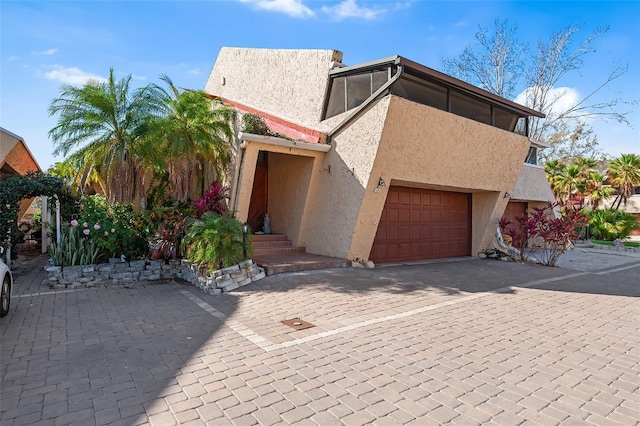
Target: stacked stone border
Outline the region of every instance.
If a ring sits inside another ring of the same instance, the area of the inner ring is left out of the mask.
[[[266,276],[263,269],[249,259],[233,266],[216,271],[211,274],[205,275],[198,273],[198,266],[183,260],[137,260],[129,262],[123,262],[62,267],[56,266],[45,267],[49,288],[66,288],[89,287],[112,284],[119,285],[133,284],[140,281],[154,281],[180,278],[198,287],[203,291],[213,295],[228,291],[261,279]]]

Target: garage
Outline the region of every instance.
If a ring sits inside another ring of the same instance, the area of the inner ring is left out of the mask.
[[[454,257],[471,255],[471,194],[426,189],[392,186],[389,189],[369,258],[377,263]]]

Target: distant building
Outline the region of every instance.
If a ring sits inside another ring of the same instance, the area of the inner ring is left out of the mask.
[[[0,128],[0,176],[12,174],[24,175],[30,172],[41,171],[40,167],[32,154],[23,138],[1,127]],[[26,199],[21,202],[18,217],[20,221],[28,211],[34,199]]]

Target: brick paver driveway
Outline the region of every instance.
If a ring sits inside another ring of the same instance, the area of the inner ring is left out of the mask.
[[[1,425],[206,424],[218,425],[287,424],[329,425],[458,424],[638,424],[640,413],[640,258],[604,270],[580,271],[474,259],[368,270],[342,269],[273,276],[229,294],[213,297],[181,283],[147,284],[51,292],[46,287],[19,285],[9,316],[1,320],[1,396],[0,421]],[[297,317],[316,325],[298,332],[279,322]]]

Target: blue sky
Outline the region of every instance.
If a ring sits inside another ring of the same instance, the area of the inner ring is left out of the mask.
[[[491,28],[496,17],[518,25],[519,37],[534,47],[538,40],[546,41],[553,32],[572,24],[582,25],[579,39],[585,38],[598,27],[609,26],[610,30],[596,41],[597,52],[588,56],[580,73],[572,73],[561,84],[584,96],[603,81],[615,65],[628,65],[628,72],[604,90],[602,96],[636,102],[640,101],[640,1],[537,1],[459,2],[453,1],[267,0],[187,1],[19,1],[3,0],[1,4],[0,95],[0,126],[23,137],[43,170],[60,159],[52,156],[52,145],[46,134],[56,121],[47,114],[48,103],[56,97],[63,82],[81,84],[89,77],[105,78],[112,66],[119,78],[131,73],[137,85],[157,83],[159,74],[167,74],[180,87],[202,89],[221,46],[337,49],[344,53],[343,62],[350,65],[398,54],[435,69],[441,68],[441,58],[458,55],[472,40],[480,25]],[[634,111],[628,117],[633,127],[613,122],[592,121],[603,151],[612,156],[630,152],[640,153],[640,104],[619,108]]]

